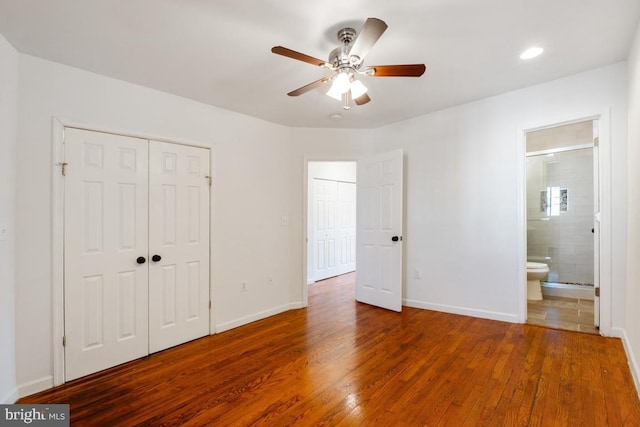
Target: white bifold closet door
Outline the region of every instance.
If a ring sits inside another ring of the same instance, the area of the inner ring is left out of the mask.
[[[65,228],[64,232],[65,258],[65,377],[67,381],[209,334],[209,190],[207,177],[209,173],[209,153],[207,149],[165,143],[104,133],[66,128],[65,133]]]
[[[318,179],[314,179],[314,192],[313,201],[314,211],[313,215],[314,221],[314,233],[313,238],[314,246],[314,280],[319,280],[338,275],[337,267],[336,222],[337,192],[337,182],[332,180]]]
[[[337,182],[337,237],[338,245],[337,274],[343,274],[356,270],[356,184],[348,182]]]
[[[356,270],[356,183],[343,182],[332,180],[314,178],[313,187],[313,217],[314,231],[313,238],[314,249],[313,278],[317,281]]]
[[[149,281],[149,348],[151,353],[209,334],[209,191],[208,182],[204,177],[209,175],[209,152],[205,149],[173,144],[150,141],[150,184],[149,246],[150,250]]]

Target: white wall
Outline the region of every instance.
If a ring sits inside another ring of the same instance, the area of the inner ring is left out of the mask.
[[[0,302],[0,403],[13,403],[18,397],[16,386],[14,312],[14,291],[15,287],[14,272],[14,221],[15,173],[16,131],[18,100],[18,54],[8,42],[0,34],[0,227],[6,227],[7,233],[6,239],[0,239]]]
[[[324,162],[312,161],[308,163],[308,174],[310,178],[317,179],[324,179],[347,182],[356,182],[356,162],[342,161],[330,161]]]
[[[8,237],[4,240],[0,239],[0,307],[0,403],[13,403],[17,398],[15,371],[14,297],[15,282],[14,277],[14,236],[15,157],[16,141],[18,70],[18,55],[11,45],[0,35],[0,227],[6,227]]]
[[[52,118],[57,117],[94,126],[187,142],[211,143],[215,146],[212,233],[212,279],[214,291],[214,317],[218,329],[228,328],[301,304],[302,290],[290,282],[301,280],[301,216],[290,212],[299,212],[302,202],[301,169],[294,166],[290,130],[284,127],[138,86],[25,55],[19,55],[19,71],[17,168],[16,269],[16,328],[17,380],[22,395],[51,386],[52,366],[52,193],[50,184],[53,166],[52,149]],[[281,226],[282,215],[291,215],[290,226]],[[247,281],[248,292],[240,292],[240,281]],[[267,275],[275,281],[272,286],[267,286]]]
[[[404,235],[406,263],[404,297],[407,304],[419,307],[513,321],[518,319],[520,299],[518,288],[524,266],[520,256],[523,236],[519,219],[522,194],[519,187],[524,179],[524,150],[519,139],[523,130],[609,111],[611,115],[611,188],[604,189],[613,206],[611,248],[605,255],[613,260],[611,272],[613,318],[610,327],[623,327],[625,319],[626,273],[626,65],[621,63],[427,115],[375,130],[376,149],[382,151],[401,147],[405,151],[406,227]],[[415,279],[413,272],[417,267],[423,271],[423,279]]]
[[[629,128],[628,149],[628,249],[627,255],[629,260],[627,272],[627,293],[626,298],[627,310],[625,343],[637,388],[640,392],[640,309],[640,264],[637,260],[640,260],[640,27],[639,25],[628,59],[629,72],[628,117]]]

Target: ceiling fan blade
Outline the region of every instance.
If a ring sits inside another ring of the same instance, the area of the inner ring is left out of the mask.
[[[354,99],[354,102],[358,105],[363,105],[371,101],[370,97],[365,93],[359,97]]]
[[[317,87],[331,80],[331,79],[327,77],[323,77],[323,78],[308,84],[290,92],[286,95],[291,96],[298,96],[312,90]]]
[[[387,28],[387,24],[382,20],[375,18],[368,18],[352,45],[349,54],[351,56],[357,56],[359,59],[354,59],[352,63],[358,63],[362,61],[369,52],[370,48],[374,45]]]
[[[392,76],[401,77],[419,77],[423,75],[427,67],[423,64],[408,64],[406,65],[392,65],[372,66],[368,67],[369,70],[373,70],[375,72],[371,76],[378,77]]]
[[[276,46],[271,49],[272,53],[278,54],[284,56],[301,61],[309,63],[313,65],[322,66],[325,64],[325,61],[321,60],[299,52],[280,46]]]

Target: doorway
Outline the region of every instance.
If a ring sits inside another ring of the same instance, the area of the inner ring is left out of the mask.
[[[402,310],[403,240],[403,173],[404,155],[403,150],[397,149],[392,151],[380,153],[360,159],[350,167],[357,172],[355,218],[356,216],[356,262],[358,270],[356,277],[356,301],[399,312]],[[309,276],[309,266],[313,266],[313,238],[309,236],[313,234],[313,176],[309,174],[309,170],[314,168],[313,162],[306,161],[307,196],[305,202],[305,217],[307,236],[305,240],[305,253],[302,257],[305,261],[304,275],[307,285],[303,286],[302,297],[304,305],[308,303],[308,284],[313,283]]]
[[[528,282],[527,287],[527,322],[544,326],[593,333],[598,333],[599,319],[599,265],[600,255],[599,234],[599,161],[598,142],[599,122],[595,119],[565,124],[527,132],[525,140],[526,152],[526,253]]]
[[[307,177],[308,188],[307,195],[307,284],[355,271],[356,265],[356,162],[350,161],[310,161],[307,165],[308,172]]]

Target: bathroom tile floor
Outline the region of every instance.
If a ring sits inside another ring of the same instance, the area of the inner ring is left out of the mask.
[[[593,300],[585,299],[578,299],[563,297],[545,295],[543,300],[539,301],[527,300],[528,312],[527,323],[553,328],[583,332],[595,334],[599,334],[598,329],[593,325],[594,315],[594,308]]]

